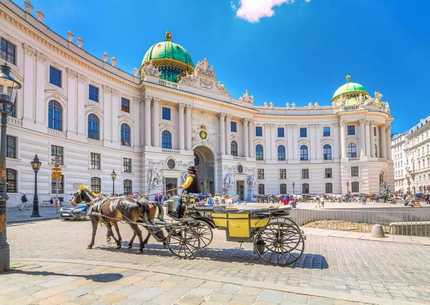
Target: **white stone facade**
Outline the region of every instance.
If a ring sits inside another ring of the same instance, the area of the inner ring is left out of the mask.
[[[112,188],[111,171],[119,173],[115,185],[117,193],[124,193],[124,180],[131,181],[133,192],[145,192],[166,191],[180,182],[187,167],[197,161],[203,190],[220,193],[243,193],[243,199],[250,200],[259,192],[267,194],[292,193],[345,193],[349,192],[374,193],[379,191],[381,179],[388,184],[393,184],[390,132],[392,120],[387,103],[381,101],[381,94],[359,96],[353,105],[345,97],[329,106],[320,106],[315,103],[300,107],[288,103],[285,107],[276,107],[269,103],[255,107],[253,97],[246,92],[240,99],[232,98],[216,77],[213,69],[205,59],[197,63],[193,74],[185,76],[177,84],[160,79],[157,69],[150,65],[142,67],[140,73],[129,74],[110,64],[106,58],[98,59],[87,53],[82,47],[82,39],[74,43],[72,33],[66,39],[48,29],[42,22],[9,1],[1,1],[0,6],[0,37],[15,46],[16,63],[8,62],[14,74],[23,85],[17,100],[15,117],[9,117],[8,134],[16,138],[16,155],[7,159],[7,167],[16,171],[15,193],[10,193],[10,204],[17,203],[22,193],[32,194],[34,177],[30,164],[35,153],[43,163],[39,175],[39,190],[43,201],[52,195],[50,172],[52,164],[52,145],[63,147],[64,196],[70,196],[79,184],[92,185],[92,177],[101,179],[101,192],[110,193]],[[54,120],[50,113],[50,101],[57,101],[61,110],[61,128],[49,128],[50,120]],[[99,121],[99,139],[89,139],[89,115],[96,115]],[[129,145],[123,145],[121,131],[123,123],[130,127]],[[60,86],[51,83],[52,67],[62,72]],[[100,154],[100,170],[91,161],[91,152]],[[163,134],[167,130],[171,136],[171,144],[163,148]],[[90,85],[98,89],[98,102],[91,100]],[[256,145],[263,146],[263,160],[256,160]],[[131,172],[126,172],[123,158],[131,159]],[[301,160],[303,144],[308,148],[308,160]],[[129,111],[123,111],[122,98],[129,100]],[[163,108],[170,108],[170,119],[163,119]],[[278,148],[281,144],[285,149],[285,159],[281,151],[279,157]],[[324,154],[324,145],[330,145],[331,153]],[[256,127],[262,127],[262,136],[256,134]],[[301,135],[301,129],[306,128],[306,136]],[[350,150],[355,145],[356,153]]]
[[[423,193],[430,193],[430,117],[427,117],[414,126],[408,131],[393,138],[392,147],[394,166],[394,170],[395,190],[404,193],[409,192],[413,194],[420,192]]]

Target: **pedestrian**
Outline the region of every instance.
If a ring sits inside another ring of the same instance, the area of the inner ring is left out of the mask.
[[[26,196],[24,192],[21,197],[21,204],[18,208],[21,212],[25,207],[25,206],[28,201],[27,197]]]

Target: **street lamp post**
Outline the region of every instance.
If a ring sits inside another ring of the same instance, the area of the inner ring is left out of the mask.
[[[6,168],[7,122],[7,116],[11,111],[16,99],[17,90],[21,88],[21,84],[10,75],[10,67],[4,64],[0,66],[0,101],[1,123],[1,133],[0,164],[0,273],[8,270],[10,266],[10,249],[6,235],[6,228],[7,224],[6,219],[6,203],[8,199],[7,193],[6,176]]]
[[[40,217],[39,210],[38,192],[37,187],[37,175],[39,170],[41,166],[41,163],[37,155],[38,154],[36,154],[31,162],[31,165],[33,170],[35,174],[34,185],[33,207],[33,209],[31,217]]]
[[[112,195],[115,195],[115,181],[117,177],[117,175],[115,171],[113,170],[111,174],[112,182]]]

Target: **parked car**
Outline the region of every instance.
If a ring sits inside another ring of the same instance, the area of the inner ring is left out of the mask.
[[[87,215],[88,205],[86,204],[79,204],[75,206],[72,206],[62,207],[59,212],[60,218],[66,220],[84,220],[88,219]]]

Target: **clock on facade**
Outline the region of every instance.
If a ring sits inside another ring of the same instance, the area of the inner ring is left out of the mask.
[[[174,169],[176,164],[175,165],[175,161],[174,159],[170,159],[167,161],[167,165],[169,169]]]
[[[199,133],[199,135],[202,140],[206,140],[208,136],[207,132],[205,130],[201,130]]]

